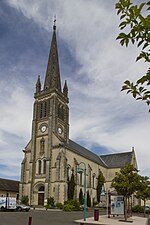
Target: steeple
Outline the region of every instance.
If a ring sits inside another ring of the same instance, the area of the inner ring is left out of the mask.
[[[41,90],[41,84],[40,79],[40,75],[38,75],[38,77],[36,85],[36,93],[39,93]]]
[[[46,75],[45,78],[44,89],[55,88],[61,91],[61,87],[60,74],[59,65],[58,52],[57,48],[56,31],[56,19],[54,19],[53,32],[52,40],[51,45],[49,56],[47,67]]]
[[[63,89],[63,94],[66,96],[64,97],[68,97],[68,90],[67,81],[65,80],[64,88]]]

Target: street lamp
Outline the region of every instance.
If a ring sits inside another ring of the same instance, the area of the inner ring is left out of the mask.
[[[78,164],[77,167],[77,173],[81,173],[82,172],[82,168],[81,170],[80,166],[82,163],[84,166],[84,221],[86,221],[86,164],[83,162],[82,162]]]

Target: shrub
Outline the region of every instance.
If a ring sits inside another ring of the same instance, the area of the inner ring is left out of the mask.
[[[22,203],[26,205],[30,204],[29,203],[29,199],[27,195],[26,196],[22,196],[21,200],[21,204]]]
[[[67,212],[74,211],[75,210],[75,206],[69,204],[65,204],[63,208],[64,211],[69,211]]]
[[[137,206],[132,207],[132,212],[140,213],[144,213],[144,207],[139,205],[135,205]]]
[[[51,198],[47,198],[47,205],[45,206],[47,210],[49,208],[54,208],[55,206],[54,197],[49,197]]]
[[[64,206],[67,205],[73,206],[72,210],[80,210],[80,203],[76,200],[69,200],[64,202]]]
[[[63,204],[61,203],[56,203],[56,207],[60,209],[63,209]]]

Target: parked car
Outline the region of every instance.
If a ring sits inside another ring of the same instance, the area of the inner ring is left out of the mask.
[[[150,206],[146,205],[145,208],[145,210],[150,210]]]
[[[16,206],[16,210],[19,211],[29,211],[30,210],[30,206],[29,206],[22,204],[17,204]]]

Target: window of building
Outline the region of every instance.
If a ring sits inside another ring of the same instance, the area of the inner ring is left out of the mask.
[[[40,141],[40,153],[43,154],[45,149],[45,140],[42,136],[42,139]]]
[[[38,163],[38,174],[41,174],[41,160],[39,160]]]
[[[61,118],[59,119],[64,120],[64,111],[65,111],[63,106],[60,104],[58,106],[58,118]]]
[[[92,178],[93,182],[92,180],[93,186],[94,189],[95,187],[95,178],[94,174]]]
[[[44,186],[40,186],[42,187],[39,187],[39,192],[43,192],[45,190]]]
[[[44,158],[43,163],[43,174],[46,174],[46,160]]]
[[[89,187],[91,187],[91,177],[92,171],[90,166],[88,166],[88,170],[89,182]]]
[[[41,101],[40,106],[40,118],[42,118],[43,112],[43,103]]]
[[[83,175],[82,177],[82,172],[80,172],[80,186],[82,186],[82,179]]]
[[[45,100],[44,105],[44,117],[48,116],[47,115],[47,102]]]

